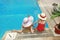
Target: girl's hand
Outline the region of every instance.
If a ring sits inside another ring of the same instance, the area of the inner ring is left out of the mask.
[[[38,20],[33,23],[34,24],[38,23],[38,22]]]
[[[45,30],[49,30],[49,28],[45,28]]]

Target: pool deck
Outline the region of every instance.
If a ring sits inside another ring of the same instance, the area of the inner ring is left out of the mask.
[[[60,2],[60,0],[40,0],[39,3],[40,7],[42,11],[42,12],[46,13],[47,17],[47,22],[48,20],[49,25],[51,28],[57,23],[59,23],[60,17],[58,21],[57,18],[53,19],[53,20],[50,18],[52,14],[51,12],[53,7],[52,4],[53,2],[54,4],[54,2],[59,4]],[[56,21],[57,21],[57,22],[56,23]]]
[[[41,0],[37,2],[39,3],[39,4],[42,11],[42,12],[46,13],[47,17],[47,21],[49,25],[49,27],[52,31],[54,35],[54,36],[58,36],[58,35],[54,33],[53,29],[55,24],[57,23],[57,25],[60,21],[59,22],[60,18],[60,17],[55,17],[57,18],[53,19],[50,18],[52,14],[51,11],[52,13],[52,8],[53,8],[52,4],[55,3],[60,4],[60,0]]]
[[[37,33],[37,32],[33,34],[21,34],[17,33],[17,35],[15,39],[13,40],[60,40],[60,34],[58,37],[58,35],[54,33],[53,28],[55,24],[60,22],[60,21],[59,22],[60,19],[60,17],[58,21],[57,19],[59,18],[56,18],[52,20],[51,18],[50,18],[52,14],[51,12],[52,10],[52,3],[55,3],[53,2],[60,4],[60,0],[38,0],[39,5],[42,11],[42,12],[46,13],[47,17],[47,21],[49,25],[49,30],[42,33]],[[57,22],[55,21],[57,20]],[[51,32],[51,30],[52,30],[52,31]]]

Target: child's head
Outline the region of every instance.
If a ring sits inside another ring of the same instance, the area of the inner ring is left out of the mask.
[[[44,13],[40,13],[42,14],[38,14],[38,18],[41,20],[45,21],[46,19],[46,14]]]

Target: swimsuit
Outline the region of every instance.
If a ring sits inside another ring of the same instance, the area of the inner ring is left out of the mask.
[[[38,23],[37,29],[39,32],[44,31],[45,27],[45,24]]]

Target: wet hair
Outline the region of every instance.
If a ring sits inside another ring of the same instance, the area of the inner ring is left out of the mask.
[[[58,29],[60,29],[60,22],[58,25]]]

